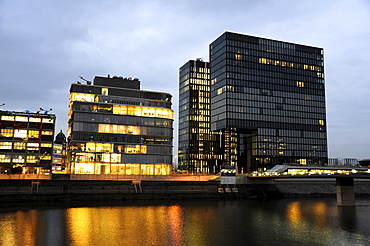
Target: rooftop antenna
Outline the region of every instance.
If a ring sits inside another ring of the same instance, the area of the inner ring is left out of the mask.
[[[92,82],[88,80],[87,80],[81,76],[78,76],[79,78],[83,80],[89,85],[91,85]]]

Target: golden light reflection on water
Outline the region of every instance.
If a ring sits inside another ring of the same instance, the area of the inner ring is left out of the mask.
[[[123,209],[118,207],[108,208],[79,208],[67,210],[67,222],[69,234],[74,245],[91,245],[91,242],[100,243],[100,245],[113,245],[118,242],[124,243],[126,245],[135,245],[139,243],[143,245],[161,245],[164,241],[163,236],[169,227],[170,237],[175,241],[181,241],[182,215],[180,206],[172,206],[168,207],[164,206],[148,206],[146,207],[126,207]]]
[[[326,204],[322,202],[315,202],[313,206],[313,216],[316,224],[320,226],[326,226],[327,224],[328,209],[327,204]]]
[[[175,205],[173,206],[169,206],[168,209],[168,218],[167,220],[169,228],[170,239],[174,246],[175,245],[182,245],[183,243],[183,210],[180,205]]]
[[[88,207],[5,212],[0,213],[0,245],[8,246],[21,245],[50,245],[54,246],[63,245],[79,246],[116,245],[199,245],[252,245],[256,240],[266,245],[274,245],[274,242],[288,242],[287,245],[339,245],[350,245],[351,239],[348,235],[354,235],[352,230],[370,230],[365,225],[370,219],[363,220],[362,226],[358,226],[356,221],[364,219],[370,208],[364,207],[358,207],[364,212],[343,211],[339,215],[337,207],[328,202],[297,200],[291,201],[283,200],[269,202],[247,201],[184,202],[179,204],[161,205],[154,206],[148,202],[151,205],[137,206],[105,207]],[[369,243],[364,245],[370,245],[370,240],[356,232],[356,238]],[[344,225],[352,231],[348,232],[342,230],[343,216],[346,220]],[[353,219],[358,213],[362,216]]]
[[[302,219],[301,205],[300,202],[293,202],[289,204],[287,208],[287,218],[291,221],[293,225],[298,225],[301,223]]]
[[[319,226],[323,226],[327,225],[327,218],[329,214],[327,204],[323,202],[315,202],[309,205],[309,211],[306,211],[303,207],[302,201],[296,201],[289,204],[288,205],[286,211],[286,216],[293,226],[297,226],[301,225],[304,219],[308,220],[312,220],[315,224]]]
[[[0,229],[0,245],[8,246],[9,245],[13,246],[14,245],[26,245],[24,246],[32,245],[36,245],[36,235],[35,231],[37,227],[37,223],[38,213],[35,209],[27,212],[19,211],[13,214],[8,216],[0,221],[1,224]],[[18,229],[21,228],[21,230]]]

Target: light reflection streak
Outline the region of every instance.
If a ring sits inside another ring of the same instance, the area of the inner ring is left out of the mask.
[[[302,215],[301,206],[300,202],[293,202],[289,204],[287,208],[287,215],[286,213],[287,218],[291,221],[294,226],[298,226],[302,221]]]
[[[170,238],[172,245],[183,245],[183,210],[180,205],[175,205],[173,206],[169,206],[167,210],[168,210],[168,220],[167,222],[169,226],[169,230]]]

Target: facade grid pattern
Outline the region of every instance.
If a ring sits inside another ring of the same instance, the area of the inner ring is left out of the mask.
[[[245,171],[265,170],[276,164],[284,163],[322,165],[327,164],[327,148],[324,61],[323,49],[319,48],[227,32],[218,38],[210,45],[211,113],[211,131],[236,132],[237,136],[230,145],[238,147],[233,151],[234,147],[225,148],[226,156],[232,155],[226,160],[231,166],[236,164]]]
[[[220,146],[219,137],[219,132],[210,132],[210,90],[209,67],[209,63],[198,59],[189,61],[180,68],[179,89],[179,141],[178,162],[180,171],[186,170],[192,173],[214,173],[219,172],[221,161],[221,156],[219,153]]]
[[[96,174],[149,175],[166,175],[172,172],[173,111],[171,107],[172,95],[165,93],[144,91],[140,90],[140,81],[136,79],[117,77],[95,77],[94,84],[72,84],[70,91],[70,103],[68,145],[69,171],[73,174]]]

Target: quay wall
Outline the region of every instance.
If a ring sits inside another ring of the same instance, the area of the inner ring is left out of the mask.
[[[235,199],[239,198],[256,199],[274,199],[290,197],[311,197],[336,196],[335,179],[321,180],[281,180],[251,181],[246,178],[238,179],[237,185],[222,185],[218,180],[206,181],[143,181],[139,182],[130,180],[122,181],[92,180],[0,180],[0,207],[8,204],[34,202],[60,203],[69,202],[110,201],[114,201],[121,202],[129,200],[140,200],[211,199]],[[356,196],[370,196],[370,180],[355,180],[355,192]],[[226,188],[238,188],[236,189],[224,189]]]

